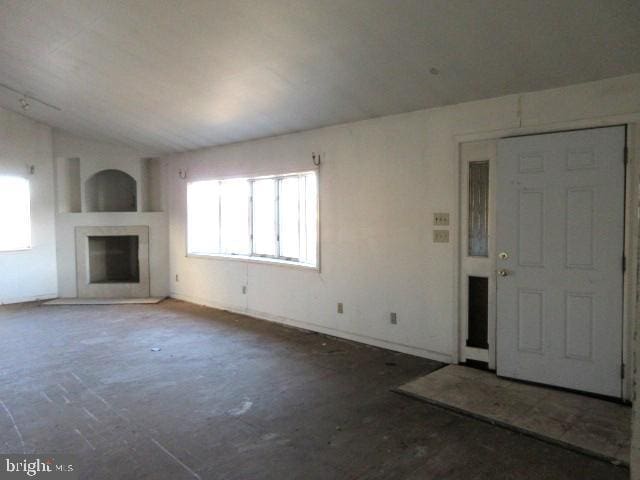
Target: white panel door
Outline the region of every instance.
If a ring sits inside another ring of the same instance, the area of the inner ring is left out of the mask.
[[[497,296],[497,375],[617,397],[621,397],[624,197],[624,126],[502,139],[498,144],[496,196]]]

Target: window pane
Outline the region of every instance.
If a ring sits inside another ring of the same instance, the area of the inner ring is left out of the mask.
[[[468,337],[466,341],[466,346],[477,348],[488,349],[488,278],[482,277],[468,276]]]
[[[284,177],[280,182],[279,202],[280,252],[280,256],[290,258],[299,258],[300,252],[300,204],[299,185],[300,181],[298,176]]]
[[[276,206],[276,181],[273,179],[262,179],[253,182],[253,252],[257,254],[274,256],[277,254],[276,247],[276,224],[275,220]]]
[[[17,250],[31,248],[30,203],[30,194],[29,183],[25,178],[6,176],[4,177],[0,176],[0,251]]]
[[[468,252],[469,256],[475,256],[488,257],[488,200],[489,178],[489,165],[487,161],[469,163],[469,189],[468,234]]]
[[[309,264],[315,265],[317,261],[317,226],[318,222],[317,215],[318,205],[317,201],[318,197],[317,190],[317,178],[315,173],[311,173],[301,176],[301,201],[302,205],[301,212],[302,216],[301,227],[301,246],[300,261]]]
[[[250,254],[249,233],[249,182],[245,179],[223,181],[220,183],[221,199],[221,252],[229,254]]]
[[[219,181],[201,181],[188,184],[187,190],[188,240],[188,252],[206,254],[219,253]]]

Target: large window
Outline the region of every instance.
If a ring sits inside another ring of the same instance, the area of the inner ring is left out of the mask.
[[[225,255],[280,260],[312,266],[317,266],[318,214],[318,195],[317,178],[315,171],[281,176],[222,180],[212,180],[192,182],[188,185],[187,198],[188,211],[187,246],[188,253],[194,255]]]
[[[29,182],[24,178],[12,176],[0,176],[0,251],[4,251],[23,250],[31,248],[30,196]]]

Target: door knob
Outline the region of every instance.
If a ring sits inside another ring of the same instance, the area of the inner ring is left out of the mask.
[[[502,277],[508,276],[509,274],[509,272],[505,269],[498,269],[497,274]]]

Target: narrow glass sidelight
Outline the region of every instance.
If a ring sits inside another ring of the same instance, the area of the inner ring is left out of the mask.
[[[469,200],[468,209],[468,255],[475,257],[488,257],[488,211],[489,189],[489,161],[469,162],[469,189],[468,196]]]

